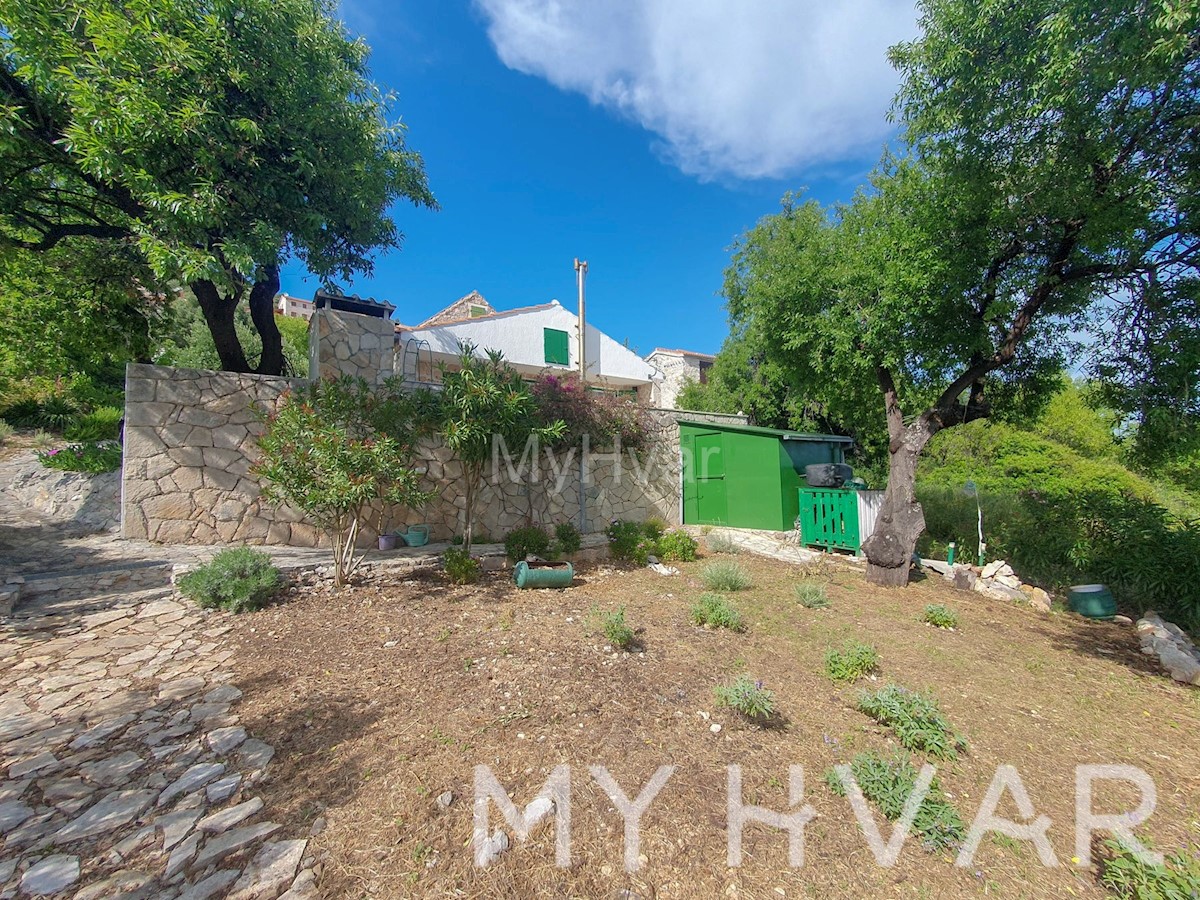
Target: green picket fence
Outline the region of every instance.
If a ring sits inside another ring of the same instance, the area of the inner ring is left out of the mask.
[[[827,488],[801,488],[799,492],[801,539],[802,545],[843,549],[858,553],[860,549],[859,492],[854,490]]]

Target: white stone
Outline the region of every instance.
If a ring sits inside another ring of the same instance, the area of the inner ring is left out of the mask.
[[[34,896],[44,896],[56,894],[64,890],[78,880],[80,873],[79,857],[57,854],[41,860],[26,871],[21,880],[21,891]]]
[[[225,764],[217,763],[199,763],[191,767],[178,779],[166,788],[158,798],[157,805],[161,807],[175,797],[200,787],[217,778],[225,772]]]
[[[197,825],[198,830],[216,834],[220,834],[241,823],[261,810],[263,806],[263,799],[255,797],[237,805],[223,809],[204,818]]]
[[[20,825],[33,815],[33,809],[21,802],[17,800],[0,803],[0,834],[7,833]]]
[[[131,790],[111,793],[102,799],[80,816],[54,834],[53,839],[55,844],[64,844],[70,841],[84,839],[104,833],[110,833],[129,822],[146,810],[154,800],[155,791],[135,791]]]
[[[295,877],[307,845],[306,839],[267,843],[259,852],[234,887],[230,900],[249,900],[260,897],[275,897],[283,890],[290,886]]]
[[[230,726],[212,730],[206,735],[205,740],[211,750],[219,755],[225,755],[240,745],[246,738],[246,732],[244,728],[239,726]]]

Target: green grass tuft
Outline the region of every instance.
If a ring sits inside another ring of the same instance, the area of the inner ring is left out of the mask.
[[[873,751],[868,751],[855,756],[849,766],[864,797],[878,806],[889,821],[898,820],[917,780],[918,771],[904,754],[886,758]],[[967,830],[956,808],[946,800],[935,777],[914,819],[913,829],[922,836],[925,848],[930,851],[956,847],[964,840]],[[826,774],[826,783],[838,796],[846,796],[846,789],[837,773],[831,769]]]
[[[773,692],[763,687],[763,683],[743,674],[727,684],[714,687],[714,694],[718,705],[733,709],[750,719],[762,723],[774,718],[776,714],[775,698]]]
[[[737,632],[743,632],[745,628],[743,617],[736,607],[731,604],[726,598],[718,594],[706,593],[699,598],[690,610],[690,618],[693,623],[701,626],[708,625],[714,627],[724,628]]]
[[[623,606],[614,611],[600,613],[600,627],[605,638],[610,644],[627,651],[636,647],[636,636],[634,630],[627,624],[625,616],[625,607]]]
[[[716,561],[705,566],[701,573],[701,578],[707,588],[712,591],[725,592],[739,591],[749,588],[752,583],[750,577],[738,563],[731,561]]]
[[[795,593],[797,601],[804,607],[810,609],[822,609],[829,608],[831,604],[824,584],[811,581],[804,581],[795,585]]]
[[[827,651],[825,659],[825,672],[833,680],[839,682],[854,682],[878,669],[879,659],[876,649],[872,646],[849,640],[840,650],[831,648]]]
[[[959,620],[957,613],[943,605],[937,604],[928,604],[923,611],[922,621],[939,628],[950,629],[957,627]]]
[[[967,748],[967,742],[953,728],[941,712],[936,701],[931,697],[894,685],[889,685],[877,691],[864,693],[859,697],[858,707],[860,711],[893,730],[902,746],[909,750],[926,753],[938,759],[954,759]]]

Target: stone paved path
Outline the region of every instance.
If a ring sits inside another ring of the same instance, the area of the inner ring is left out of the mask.
[[[241,695],[224,666],[232,653],[220,644],[228,627],[226,613],[206,613],[183,601],[161,599],[110,604],[106,609],[82,615],[28,615],[0,628],[0,873],[0,898],[33,895],[95,900],[114,896],[170,898],[310,896],[318,862],[307,854],[307,836],[293,837],[270,818],[254,788],[270,765],[274,750],[241,727],[237,710]]]

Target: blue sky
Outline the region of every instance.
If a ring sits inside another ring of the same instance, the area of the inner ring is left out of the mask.
[[[406,236],[403,249],[378,258],[375,273],[344,287],[397,305],[397,319],[412,324],[475,289],[500,309],[558,300],[573,310],[576,304],[574,257],[587,259],[588,321],[645,354],[658,345],[715,353],[728,330],[719,292],[732,241],[759,218],[777,209],[784,191],[804,189],[824,203],[852,196],[890,134],[885,113],[896,83],[884,48],[915,33],[915,14],[908,0],[843,0],[823,10],[804,0],[477,0],[343,0],[340,10],[350,32],[363,35],[372,48],[372,77],[396,95],[395,110],[407,125],[409,145],[423,154],[430,183],[442,209],[435,213],[398,205],[394,217]],[[319,283],[294,262],[283,269],[282,290],[310,297]]]

